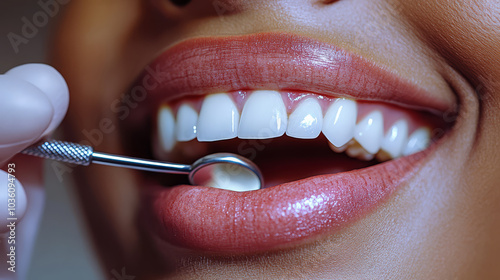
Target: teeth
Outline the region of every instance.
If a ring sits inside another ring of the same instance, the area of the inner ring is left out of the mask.
[[[355,126],[354,138],[368,153],[373,154],[377,153],[381,146],[384,131],[383,126],[383,117],[381,111],[373,111]]]
[[[160,144],[164,151],[170,152],[176,144],[175,133],[175,122],[173,114],[171,109],[166,106],[162,106],[159,111],[158,116],[158,135],[160,140]]]
[[[378,156],[379,159],[383,161],[401,156],[404,148],[407,143],[408,135],[408,125],[406,120],[402,119],[393,124],[386,134],[382,141],[381,150]]]
[[[242,139],[268,139],[282,136],[285,132],[287,128],[287,112],[280,93],[276,91],[255,91],[248,99],[245,104],[243,109],[238,131],[238,137]]]
[[[357,112],[357,105],[355,101],[341,98],[343,99],[337,99],[329,108],[325,114],[322,131],[326,138],[336,147],[341,147],[350,141],[353,137],[356,124]]]
[[[429,129],[424,127],[417,130],[408,137],[409,123],[406,119],[397,120],[387,131],[384,136],[384,116],[380,110],[374,110],[357,123],[358,113],[358,106],[356,101],[343,98],[336,99],[330,104],[323,118],[322,110],[323,102],[329,101],[308,96],[300,101],[288,118],[284,100],[280,92],[267,90],[257,90],[248,96],[242,110],[241,115],[231,95],[226,93],[219,93],[206,96],[203,100],[199,114],[188,102],[180,105],[175,119],[172,109],[167,105],[162,106],[158,112],[157,131],[158,137],[156,141],[164,152],[171,152],[178,142],[186,142],[197,138],[199,142],[207,142],[231,139],[237,137],[244,139],[268,139],[282,136],[286,133],[290,137],[304,139],[316,139],[322,131],[328,140],[330,148],[337,153],[344,152],[351,157],[369,161],[376,156],[378,160],[383,161],[416,153],[425,149],[429,146],[431,139]],[[180,150],[181,145],[177,145]]]
[[[178,110],[177,115],[176,137],[179,142],[189,141],[195,139],[197,131],[198,113],[190,106],[186,104],[182,104]]]
[[[235,138],[238,133],[238,125],[240,118],[239,112],[235,104],[229,95],[221,93],[219,94],[213,94],[206,97],[202,105],[197,126],[197,135],[198,141],[203,142],[215,141]]]
[[[323,119],[321,106],[317,100],[313,98],[308,98],[300,103],[294,111],[289,117],[288,125],[287,129],[286,134],[291,137],[303,139],[314,139],[318,137],[321,132],[323,124]]]
[[[410,155],[424,150],[429,146],[430,142],[430,132],[428,128],[420,128],[414,132],[409,136],[407,144],[403,152],[404,157],[405,156]]]
[[[352,144],[347,148],[346,153],[349,156],[353,158],[356,158],[361,160],[368,161],[372,160],[374,158],[374,154],[372,154],[368,152],[358,143],[354,141],[353,140],[354,144]]]

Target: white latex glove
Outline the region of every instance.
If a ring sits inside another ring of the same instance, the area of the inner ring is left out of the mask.
[[[42,64],[25,64],[12,69],[0,77],[0,167],[5,167],[0,172],[0,279],[24,279],[27,274],[30,258],[43,208],[44,196],[42,174],[42,160],[22,155],[11,158],[25,148],[51,132],[59,125],[67,111],[69,100],[68,88],[63,78],[53,67]],[[13,196],[9,190],[10,182],[15,182],[15,215],[11,215],[8,209],[9,199]],[[11,246],[15,246],[15,255],[12,254]],[[10,173],[16,177],[7,175],[10,167]],[[15,230],[13,228],[11,222],[15,222]],[[8,220],[8,218],[17,218],[17,220]],[[11,260],[14,256],[15,264]]]

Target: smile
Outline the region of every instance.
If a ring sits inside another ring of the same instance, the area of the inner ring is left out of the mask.
[[[158,84],[148,88],[147,110],[153,119],[152,152],[158,159],[189,162],[206,154],[220,151],[238,153],[251,159],[261,168],[265,179],[265,189],[245,192],[187,185],[175,178],[166,176],[158,178],[143,174],[148,186],[143,189],[143,211],[148,228],[163,242],[199,251],[219,253],[253,253],[296,246],[332,233],[356,221],[389,199],[393,193],[405,185],[440,145],[445,137],[436,137],[434,131],[446,131],[453,124],[445,124],[438,114],[453,107],[455,100],[451,98],[437,97],[358,56],[327,44],[299,36],[277,33],[268,33],[247,36],[191,39],[169,48],[147,67],[156,71]],[[145,71],[142,81],[147,80],[150,71]]]

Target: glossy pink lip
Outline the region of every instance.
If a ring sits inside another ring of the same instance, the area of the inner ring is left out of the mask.
[[[447,111],[455,100],[436,96],[406,81],[357,55],[345,51],[329,44],[301,36],[281,33],[264,33],[255,35],[192,39],[173,46],[162,54],[147,67],[143,77],[143,84],[152,85],[148,87],[149,96],[159,102],[188,95],[203,95],[211,93],[250,89],[288,90],[312,92],[324,95],[350,97],[356,99],[399,104],[435,111]]]
[[[323,175],[284,184],[255,192],[239,193],[204,187],[184,186],[165,188],[155,184],[145,190],[145,212],[155,233],[165,241],[178,246],[201,251],[223,253],[246,253],[259,252],[296,245],[302,242],[328,234],[348,225],[380,204],[411,177],[430,151],[366,168],[332,175]],[[295,35],[276,33],[269,33],[234,37],[203,38],[186,41],[167,50],[147,68],[142,80],[144,84],[152,85],[154,79],[159,85],[149,87],[149,97],[158,102],[182,96],[204,94],[215,92],[260,88],[302,90],[326,95],[347,96],[365,100],[379,100],[443,111],[450,107],[450,101],[438,98],[359,57],[327,44]]]
[[[385,200],[411,177],[425,156],[422,153],[363,169],[331,175],[323,175],[284,184],[258,191],[243,193],[232,192],[207,187],[187,186],[179,186],[169,189],[158,185],[150,188],[145,197],[145,202],[149,224],[162,239],[174,245],[195,250],[218,253],[255,253],[297,245],[310,239],[339,230],[367,213]]]

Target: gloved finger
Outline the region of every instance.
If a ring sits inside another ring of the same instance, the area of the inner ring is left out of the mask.
[[[12,165],[6,167],[7,172],[0,170],[0,233],[10,232],[9,224],[14,221],[20,221],[23,217],[25,213],[27,204],[25,189],[15,174],[16,166],[13,162]]]
[[[0,162],[4,161],[18,152],[23,148],[36,141],[49,126],[51,122],[54,113],[52,105],[46,95],[39,89],[35,86],[19,78],[6,75],[0,75]]]
[[[43,136],[47,135],[56,129],[63,119],[67,111],[69,103],[69,92],[68,87],[62,75],[53,67],[45,64],[24,64],[11,69],[6,74],[6,75],[18,77],[34,85],[42,91],[48,98],[52,105],[54,112],[52,120],[48,128],[44,131]]]
[[[10,166],[7,164],[4,168],[5,171],[0,171],[0,226],[2,233],[0,233],[0,279],[25,279],[27,273],[32,252],[43,210],[44,194],[42,175],[43,160],[21,155],[9,161]],[[9,176],[9,172],[17,177]]]
[[[0,75],[0,97],[3,102],[0,102],[0,128],[2,132],[0,135],[0,164],[12,156],[54,130],[60,123],[66,114],[69,102],[69,94],[67,85],[60,73],[51,66],[43,64],[26,64],[13,68],[4,75]]]

